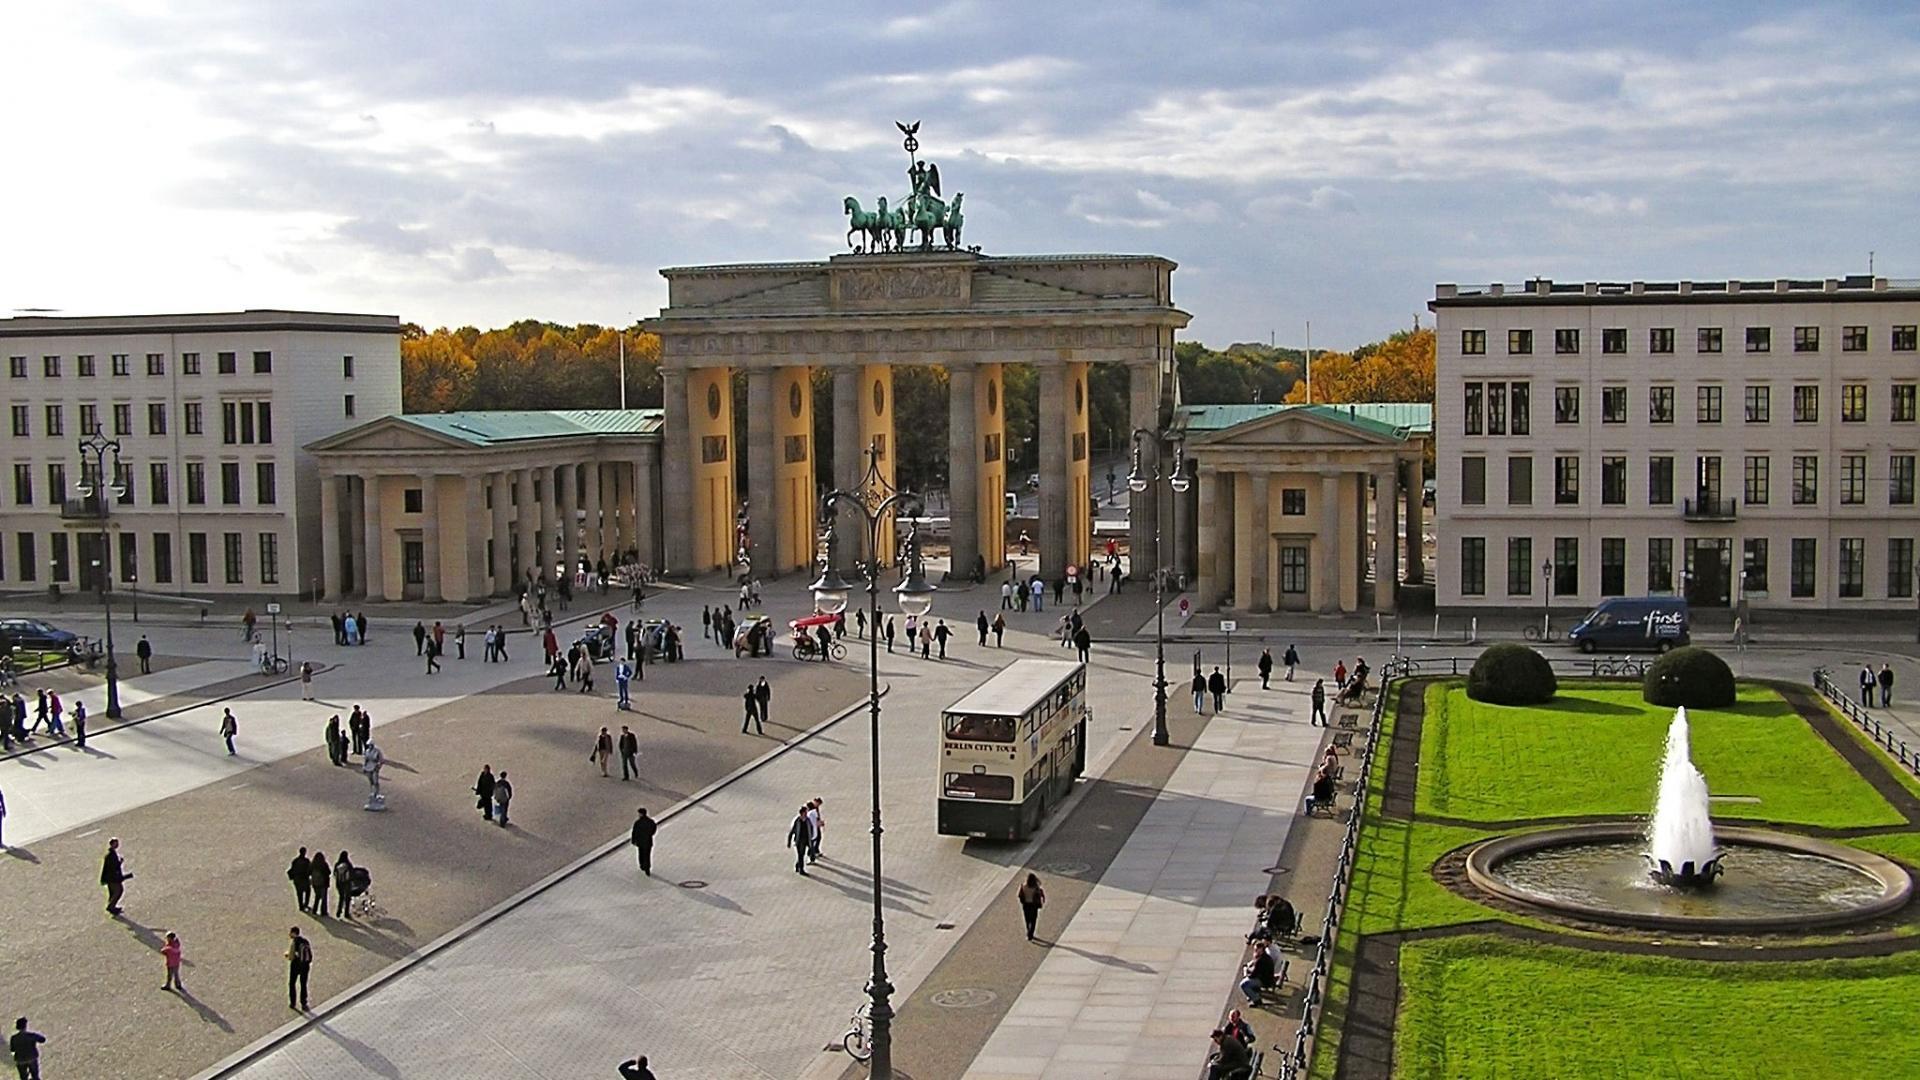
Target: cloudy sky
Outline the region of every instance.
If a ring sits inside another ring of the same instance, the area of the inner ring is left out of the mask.
[[[843,196],[898,198],[906,189],[896,119],[921,121],[922,154],[940,165],[945,190],[966,192],[967,239],[990,253],[1152,251],[1180,262],[1174,290],[1201,341],[1299,340],[1311,319],[1315,345],[1350,346],[1412,323],[1438,281],[1831,275],[1866,271],[1920,278],[1920,5],[1740,2],[1411,4],[1370,2],[838,3],[179,0],[119,3],[24,1],[0,4],[6,154],[0,175],[0,317],[29,306],[92,314],[276,306],[394,313],[425,324],[497,325],[519,317],[623,323],[661,305],[660,265],[824,257],[844,248]]]

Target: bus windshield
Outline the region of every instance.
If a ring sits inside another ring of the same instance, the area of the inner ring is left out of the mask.
[[[946,718],[946,733],[948,738],[957,741],[990,742],[1012,742],[1015,736],[1016,722],[1012,717],[966,714],[949,714]]]

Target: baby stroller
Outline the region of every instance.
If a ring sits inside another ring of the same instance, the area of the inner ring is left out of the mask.
[[[363,918],[377,916],[381,910],[370,891],[371,879],[370,872],[363,867],[356,866],[350,872],[347,883],[347,893],[351,912],[354,916]]]

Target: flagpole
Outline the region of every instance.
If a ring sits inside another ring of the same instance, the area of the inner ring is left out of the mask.
[[[624,343],[624,330],[620,330],[619,340],[620,405],[622,411],[627,410],[627,385],[626,362]]]
[[[1304,370],[1307,387],[1307,404],[1313,404],[1311,373],[1311,323],[1309,319],[1306,323],[1306,337]]]

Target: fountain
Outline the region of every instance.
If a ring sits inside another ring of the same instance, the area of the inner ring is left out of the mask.
[[[1466,879],[1480,892],[1542,912],[1637,927],[1721,932],[1804,930],[1865,920],[1895,911],[1907,904],[1913,884],[1906,870],[1890,859],[1819,839],[1761,828],[1713,826],[1706,780],[1691,761],[1689,723],[1684,709],[1679,709],[1669,728],[1654,811],[1650,821],[1599,822],[1498,837],[1472,846],[1465,858]]]

